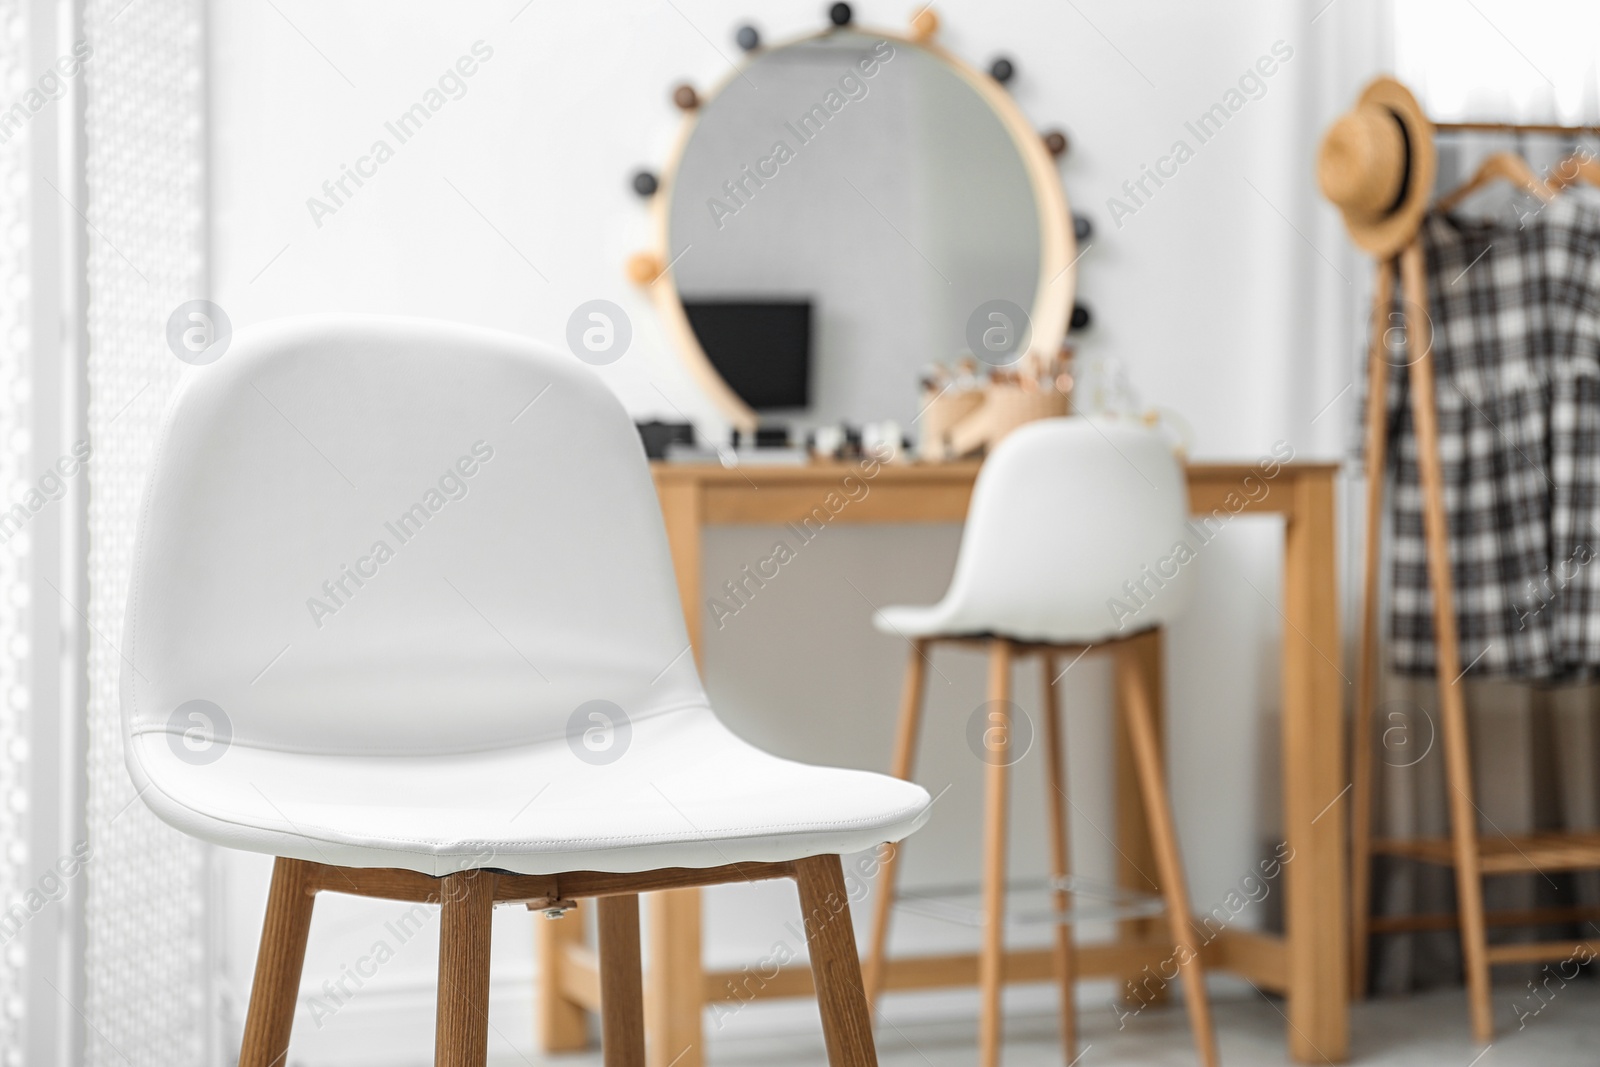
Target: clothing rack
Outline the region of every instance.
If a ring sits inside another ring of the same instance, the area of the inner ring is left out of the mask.
[[[1483,121],[1474,122],[1434,123],[1436,132],[1454,134],[1491,133],[1534,134],[1577,137],[1600,134],[1600,125],[1515,124]]]
[[[1366,437],[1367,506],[1363,598],[1352,755],[1352,976],[1354,996],[1364,996],[1369,937],[1373,934],[1449,928],[1453,921],[1459,927],[1474,1037],[1485,1043],[1493,1039],[1489,968],[1494,963],[1562,961],[1576,950],[1573,941],[1488,945],[1486,927],[1571,920],[1579,916],[1484,912],[1483,878],[1486,874],[1600,868],[1600,835],[1550,833],[1518,838],[1478,835],[1461,661],[1437,419],[1435,369],[1428,304],[1426,265],[1419,227],[1396,256],[1378,260],[1369,356]],[[1387,438],[1388,358],[1382,322],[1392,309],[1398,280],[1408,353],[1420,353],[1410,364],[1412,417],[1417,440],[1427,570],[1432,600],[1442,739],[1448,785],[1449,839],[1375,841],[1372,831],[1373,729],[1377,681],[1382,520]],[[1371,917],[1371,857],[1378,852],[1456,868],[1457,914]],[[1600,127],[1486,122],[1434,123],[1435,130],[1453,134],[1502,133],[1582,136],[1600,134]],[[1587,944],[1600,954],[1600,939]]]

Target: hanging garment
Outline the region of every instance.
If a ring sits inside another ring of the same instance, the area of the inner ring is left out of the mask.
[[[1552,370],[1551,453],[1552,506],[1551,511],[1552,558],[1547,579],[1550,589],[1541,592],[1554,609],[1563,668],[1559,680],[1576,682],[1600,679],[1600,526],[1600,189],[1585,186],[1562,193],[1574,221],[1569,231],[1583,241],[1576,251],[1551,250],[1555,259],[1571,261],[1555,275],[1561,280],[1554,305],[1548,312],[1551,347],[1558,355]]]
[[[1600,191],[1576,188],[1514,224],[1472,221],[1432,212],[1422,226],[1435,366],[1439,438],[1462,665],[1467,675],[1552,683],[1600,677],[1600,568],[1590,566],[1600,545]],[[1389,428],[1395,480],[1390,646],[1393,669],[1402,675],[1435,673],[1432,597],[1427,574],[1417,443],[1411,418],[1409,362],[1417,357],[1402,344],[1390,351]],[[1378,328],[1404,325],[1403,317]]]

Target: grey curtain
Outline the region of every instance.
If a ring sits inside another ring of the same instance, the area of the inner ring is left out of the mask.
[[[1540,830],[1593,830],[1600,825],[1600,687],[1544,689],[1485,681],[1466,683],[1478,832],[1514,836]],[[1374,734],[1376,837],[1447,837],[1450,831],[1436,683],[1431,680],[1389,677],[1382,683]],[[1452,930],[1382,935],[1372,941],[1373,991],[1395,993],[1462,981],[1459,936]],[[1394,857],[1375,856],[1372,875],[1376,914],[1433,914],[1455,910],[1454,870]],[[1486,880],[1485,899],[1488,910],[1516,910],[1579,905],[1600,906],[1600,872],[1547,872],[1540,874],[1495,876]],[[1490,941],[1543,941],[1600,937],[1600,924],[1565,923],[1533,927],[1490,928]],[[1495,968],[1496,981],[1522,983],[1539,972],[1539,965]]]

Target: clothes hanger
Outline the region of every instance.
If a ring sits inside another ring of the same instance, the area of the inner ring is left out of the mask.
[[[1522,188],[1545,203],[1549,203],[1554,197],[1553,191],[1532,169],[1522,157],[1509,152],[1499,152],[1488,156],[1468,181],[1439,200],[1436,206],[1439,211],[1451,211],[1468,197],[1497,179],[1507,180]]]
[[[1545,183],[1553,192],[1581,182],[1600,187],[1600,160],[1591,152],[1586,149],[1580,149],[1553,169],[1553,174]]]

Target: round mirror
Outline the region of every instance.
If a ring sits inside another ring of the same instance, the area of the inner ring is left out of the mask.
[[[692,371],[735,425],[748,429],[760,418],[815,424],[893,419],[909,429],[921,406],[917,382],[928,363],[953,363],[986,336],[1010,344],[1014,353],[977,353],[989,363],[1013,362],[1028,348],[1052,353],[1065,335],[1073,290],[1071,219],[1053,162],[1041,141],[997,82],[932,46],[843,28],[757,53],[693,112],[674,166],[666,174],[657,207],[663,230],[658,302]]]

